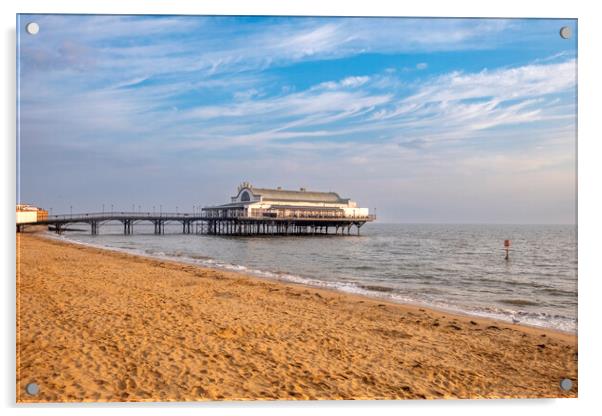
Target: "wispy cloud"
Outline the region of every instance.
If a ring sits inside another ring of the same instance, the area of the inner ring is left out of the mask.
[[[470,132],[489,128],[566,117],[574,118],[575,107],[559,100],[556,95],[573,91],[576,85],[575,61],[571,59],[564,62],[551,64],[527,65],[515,68],[504,68],[491,71],[486,70],[476,73],[463,73],[455,72],[437,77],[418,86],[415,93],[398,101],[397,105],[375,111],[372,115],[373,120],[387,123],[392,126],[429,130],[431,136],[438,133],[447,133],[448,137],[470,137]]]
[[[315,88],[318,89],[335,89],[349,87],[354,88],[359,87],[365,84],[370,81],[370,77],[366,76],[352,76],[343,79],[339,81],[329,81],[318,84]]]

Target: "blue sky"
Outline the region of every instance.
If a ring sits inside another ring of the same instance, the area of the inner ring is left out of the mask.
[[[21,15],[19,21],[20,199],[60,212],[99,211],[103,206],[126,210],[134,208],[191,211],[193,206],[227,202],[239,182],[246,180],[258,186],[332,190],[374,209],[384,222],[574,223],[576,199],[576,20],[345,18]],[[29,21],[39,22],[40,33],[33,37],[24,31]],[[573,38],[566,40],[559,36],[560,26],[572,27]]]

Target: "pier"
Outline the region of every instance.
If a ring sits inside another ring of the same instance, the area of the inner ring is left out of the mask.
[[[101,225],[116,222],[123,224],[123,235],[132,235],[136,224],[149,223],[154,225],[154,234],[158,235],[165,234],[165,224],[181,224],[182,234],[197,234],[243,236],[264,235],[346,235],[355,234],[359,235],[361,227],[367,222],[376,220],[374,215],[352,216],[338,216],[331,212],[327,214],[281,215],[271,212],[261,212],[254,215],[248,215],[242,212],[229,212],[219,213],[209,210],[199,214],[185,213],[151,213],[129,212],[89,213],[58,215],[52,215],[34,222],[20,225],[19,230],[28,225],[46,225],[58,234],[65,232],[71,226],[79,224],[85,224],[89,226],[91,235],[98,235]]]
[[[122,224],[124,236],[134,234],[134,225],[142,223],[153,223],[155,235],[165,234],[165,224],[181,224],[183,234],[229,235],[233,236],[286,235],[348,235],[355,234],[360,235],[360,230],[363,225],[376,219],[375,215],[369,214],[368,208],[362,208],[355,202],[347,198],[342,198],[335,192],[325,192],[309,191],[304,188],[297,190],[287,190],[280,188],[262,188],[256,187],[244,181],[238,188],[235,195],[225,204],[205,207],[197,213],[114,212],[90,213],[48,216],[46,210],[39,214],[40,210],[33,207],[38,213],[23,217],[25,222],[17,223],[17,231],[28,225],[46,225],[60,235],[70,226],[76,224],[88,224],[92,235],[97,235],[102,224],[118,222]]]

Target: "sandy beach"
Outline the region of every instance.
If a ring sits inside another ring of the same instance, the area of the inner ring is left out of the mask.
[[[262,280],[251,276],[96,249],[53,240],[32,233],[17,234],[17,402],[254,400],[345,399],[528,398],[577,396],[577,337],[569,334],[446,313],[425,308],[402,305],[303,286]],[[569,393],[559,389],[559,381],[570,377],[574,387]],[[40,386],[39,395],[29,396],[24,387],[32,381]]]

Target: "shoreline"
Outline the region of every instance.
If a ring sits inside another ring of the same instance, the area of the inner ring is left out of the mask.
[[[577,397],[576,354],[577,335],[548,328],[520,325],[365,296],[186,263],[123,252],[45,236],[26,233],[17,236],[18,401],[100,401],[334,399],[462,398],[493,397]],[[20,393],[35,373],[44,386],[38,399]],[[568,393],[559,389],[558,382],[566,376],[572,379],[575,387]],[[140,379],[155,387],[151,391],[141,390]],[[85,342],[71,346],[73,334],[78,334]],[[483,365],[498,369],[491,374],[482,373]],[[115,372],[117,380],[114,385],[105,377]],[[180,354],[180,361],[164,359],[174,353]],[[517,374],[525,378],[518,387],[513,379]],[[134,361],[135,371],[121,363]],[[163,380],[183,385],[175,389]],[[104,365],[91,368],[95,359]],[[50,358],[39,354],[50,349]],[[245,379],[258,379],[249,385]]]
[[[512,317],[501,317],[485,316],[458,308],[439,306],[419,302],[397,301],[386,296],[381,296],[377,293],[355,293],[334,287],[327,287],[309,282],[301,282],[288,279],[268,276],[274,272],[257,271],[265,274],[254,273],[250,270],[238,270],[201,264],[193,259],[179,258],[167,255],[162,256],[149,254],[133,250],[104,246],[55,236],[45,231],[36,235],[55,241],[116,253],[120,253],[153,260],[172,262],[178,264],[189,265],[215,271],[239,274],[246,277],[259,280],[320,290],[381,302],[421,309],[425,309],[442,314],[446,314],[459,317],[483,320],[497,323],[499,321],[512,327],[522,327],[554,332],[571,336],[577,336],[577,325],[574,331],[522,322],[512,323]]]

